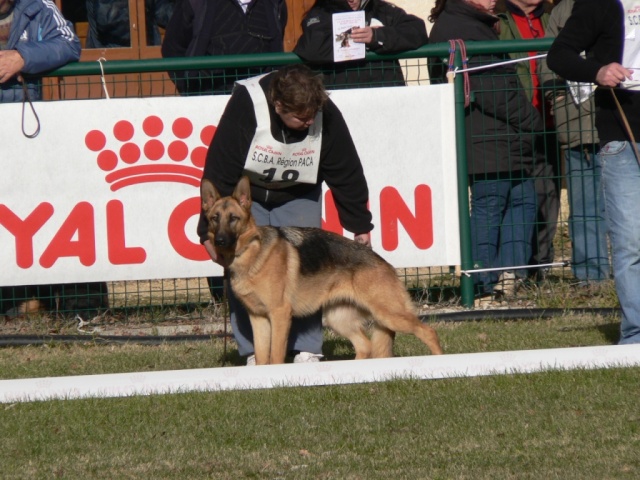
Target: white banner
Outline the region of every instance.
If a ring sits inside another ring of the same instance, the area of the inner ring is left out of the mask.
[[[44,102],[34,104],[41,123],[41,132],[35,139],[28,139],[21,132],[22,104],[1,104],[3,122],[0,131],[0,265],[0,285],[38,284],[210,276],[220,273],[219,267],[209,260],[195,233],[200,208],[199,185],[207,149],[228,96],[207,96]],[[459,250],[453,86],[437,86],[333,91],[331,97],[345,116],[362,161],[370,190],[370,207],[375,228],[372,233],[374,249],[397,268],[459,264]],[[325,228],[341,231],[329,197],[325,211]],[[34,130],[33,117],[27,107],[25,131]]]

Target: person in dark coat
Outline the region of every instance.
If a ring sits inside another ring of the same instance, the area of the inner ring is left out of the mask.
[[[406,84],[398,60],[373,61],[357,60],[339,63],[334,63],[333,47],[334,43],[332,14],[364,9],[366,26],[352,36],[354,42],[365,43],[367,50],[381,54],[390,54],[415,49],[429,42],[426,27],[423,20],[386,1],[380,0],[317,0],[302,20],[302,34],[293,51],[306,62],[322,70],[325,76],[325,86],[334,89],[356,86],[363,87],[401,86]]]
[[[86,42],[86,48],[125,48],[131,46],[131,29],[128,0],[87,0],[86,4],[88,27]],[[173,11],[175,0],[145,0],[145,9],[147,45],[161,45],[161,37],[159,27],[166,28]]]
[[[472,250],[475,268],[504,268],[504,272],[484,272],[473,275],[477,296],[491,295],[496,290],[505,295],[513,295],[519,278],[526,276],[526,271],[508,268],[525,265],[530,256],[530,246],[536,213],[536,201],[534,183],[531,175],[534,165],[533,148],[536,132],[543,130],[542,119],[524,93],[512,65],[503,65],[469,72],[471,98],[465,117],[468,171],[471,194],[471,226]],[[491,10],[496,0],[437,0],[428,20],[434,22],[429,43],[447,42],[453,39],[462,39],[466,41],[498,41],[498,36],[494,28],[498,19]],[[499,54],[475,55],[469,59],[469,67],[487,66],[508,60],[508,56]],[[445,72],[441,65],[432,63],[431,74],[433,81],[443,78]]]
[[[284,32],[287,22],[287,8],[285,0],[253,0],[249,2],[237,0],[179,0],[167,27],[161,49],[163,58],[249,54],[253,54],[283,51]],[[272,69],[268,67],[257,67],[249,69],[230,68],[217,70],[177,72],[171,72],[170,75],[181,95],[196,95],[218,93],[231,93],[239,72],[245,78],[257,75]]]

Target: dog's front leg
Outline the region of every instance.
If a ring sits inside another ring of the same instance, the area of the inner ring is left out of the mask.
[[[256,365],[264,365],[269,364],[270,357],[271,341],[272,332],[270,323],[268,318],[263,316],[250,315],[250,321],[253,333],[254,351],[256,358]]]
[[[271,364],[279,364],[284,363],[287,350],[288,341],[292,319],[290,306],[285,304],[274,309],[270,312],[271,330]]]

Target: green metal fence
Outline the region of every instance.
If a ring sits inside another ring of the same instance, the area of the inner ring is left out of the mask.
[[[230,86],[234,81],[254,74],[267,66],[272,68],[301,61],[296,55],[287,53],[151,60],[85,62],[68,65],[48,74],[45,81],[45,99],[78,99],[178,95],[167,73],[181,79],[186,71],[198,81]],[[64,285],[42,286],[25,289],[2,288],[0,315],[8,310],[14,315],[25,311],[25,302],[35,298],[51,314],[67,316],[77,314],[84,317],[107,311],[112,318],[127,320],[133,317],[170,318],[202,318],[210,304],[211,294],[204,278],[127,282],[114,282],[85,285]],[[461,265],[433,268],[419,266],[398,271],[422,307],[440,308],[457,306],[474,307],[474,289],[471,273],[477,268],[472,253],[469,217],[469,189],[465,137],[464,75],[455,76],[456,143],[458,155],[459,209],[461,244]],[[440,65],[450,55],[449,44],[426,45],[417,50],[394,56],[367,54],[368,68],[383,68],[392,60],[398,60],[402,66],[407,86],[430,84],[428,65]],[[563,200],[554,225],[545,225],[555,231],[553,266],[544,269],[550,273],[544,278],[544,282],[573,282],[571,270],[567,263],[572,258],[568,229],[568,207]],[[545,52],[552,43],[549,39],[527,41],[470,42],[465,46],[469,56],[486,53]],[[544,152],[540,157],[544,159],[559,158],[560,150],[556,142],[541,143]],[[558,185],[564,185],[562,170],[554,165],[545,178]],[[502,301],[508,305],[520,301],[528,294],[525,288],[520,294]],[[551,139],[555,133],[554,128],[546,128],[544,138]],[[464,62],[457,51],[455,65],[460,69]],[[376,86],[371,84],[361,85],[356,83],[348,86],[352,88]],[[540,281],[531,283],[532,289],[540,286]],[[188,94],[199,94],[196,89]],[[347,85],[334,85],[335,89]]]

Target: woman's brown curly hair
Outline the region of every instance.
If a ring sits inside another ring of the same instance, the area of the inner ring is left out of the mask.
[[[280,102],[283,113],[292,113],[304,115],[322,110],[323,106],[329,98],[324,86],[321,75],[316,74],[309,68],[304,65],[298,64],[287,66],[275,72],[270,85],[269,98],[271,104],[275,106],[275,102]]]
[[[446,2],[446,0],[436,0],[435,5],[431,10],[428,19],[429,22],[434,23],[436,19],[437,19],[444,9]]]

